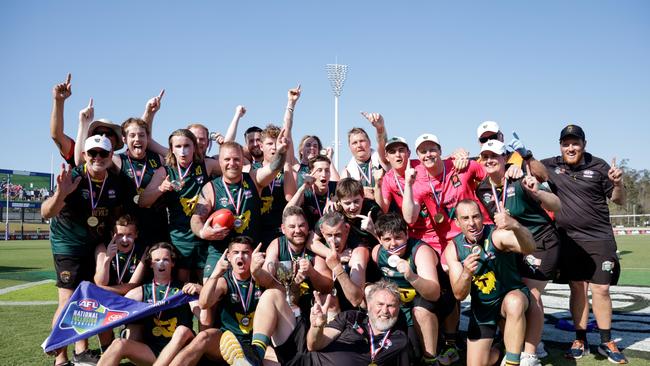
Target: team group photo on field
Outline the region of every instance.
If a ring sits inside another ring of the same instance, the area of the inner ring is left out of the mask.
[[[564,14],[547,15],[563,28],[573,12],[587,14],[581,21],[607,19],[601,38],[585,31],[590,42],[640,56],[616,77],[630,79],[629,96],[611,96],[622,91],[612,75],[607,87],[590,83],[588,60],[563,75],[556,95],[542,85],[535,91],[532,69],[518,79],[496,64],[510,57],[524,59],[516,22],[538,43],[534,49],[572,44],[557,34],[533,35],[541,14],[561,7],[500,2],[492,7],[427,4],[418,15],[395,4],[349,4],[351,13],[313,7],[286,10],[259,4],[266,11],[237,23],[235,5],[189,5],[191,12],[175,3],[145,10],[144,4],[93,4],[86,10],[48,5],[41,10],[11,2],[5,6],[7,50],[20,51],[21,43],[68,11],[89,30],[67,25],[49,31],[58,44],[40,44],[49,50],[52,66],[33,70],[27,91],[20,85],[24,68],[42,64],[38,51],[21,66],[15,55],[3,62],[11,90],[0,97],[13,120],[3,140],[9,149],[1,170],[0,313],[0,365],[351,365],[388,366],[435,365],[506,366],[650,364],[650,172],[647,166],[648,111],[650,46],[639,44],[650,35],[650,6],[632,1],[623,7],[571,4]],[[491,39],[479,67],[461,54],[484,46],[459,36],[456,31]],[[444,14],[492,28],[450,31]],[[95,29],[117,10],[130,13],[111,31]],[[213,50],[212,41],[232,49],[215,51],[216,61],[193,56]],[[153,15],[178,21],[178,34],[160,25]],[[54,17],[30,31],[18,19],[38,23],[48,9]],[[348,32],[325,35],[328,19]],[[229,64],[229,68],[200,73],[210,62]],[[539,80],[555,77],[549,57]],[[491,71],[501,73],[502,83],[483,84]],[[334,63],[320,62],[319,38]],[[417,41],[425,33],[439,40],[437,47]],[[443,76],[445,67],[461,76],[458,83]],[[86,43],[70,53],[67,37]],[[251,58],[246,41],[265,51]],[[100,55],[93,38],[115,53]],[[420,61],[449,65],[421,69]],[[213,26],[209,16],[217,16],[223,24]],[[28,120],[13,118],[19,108]],[[543,45],[545,39],[555,39],[556,46]],[[612,95],[596,97],[601,87]],[[505,22],[495,26],[488,14]],[[95,11],[95,24],[84,16]],[[474,86],[461,92],[463,81]]]

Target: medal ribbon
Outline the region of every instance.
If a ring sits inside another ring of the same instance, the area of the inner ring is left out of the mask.
[[[85,168],[88,181],[89,189],[90,193],[91,209],[91,216],[93,216],[93,213],[99,202],[104,188],[107,176],[107,172],[102,182],[102,185],[96,201],[96,203],[94,199],[93,188],[92,180],[87,170]]]
[[[222,176],[222,183],[224,187],[230,203],[234,206],[235,210],[235,216],[239,216],[240,212],[242,197],[243,188],[240,186],[238,189],[237,198],[237,202],[236,204],[234,200],[227,185]],[[243,181],[243,176],[242,179]]]
[[[323,215],[323,211],[320,207],[318,200],[318,198],[315,191],[314,192],[314,199],[320,216],[322,217]],[[327,186],[327,192],[325,205],[326,207],[329,200],[329,183]],[[323,210],[325,208],[324,206]]]
[[[440,183],[441,185],[441,189],[440,196],[438,196],[431,181],[431,177],[429,175],[429,185],[435,200],[436,200],[437,206],[446,210],[446,208],[442,207],[442,196],[444,193],[444,186],[446,179],[446,167],[443,160],[443,177]]]
[[[118,284],[122,284],[122,280],[126,271],[129,266],[130,261],[135,248],[135,244],[134,244],[125,263],[125,267],[121,273],[120,272],[119,256],[119,252],[115,255],[116,266],[118,277]]]
[[[404,195],[404,191],[401,185],[397,176],[397,173],[394,169],[393,171],[394,174],[393,174],[396,185],[397,186],[399,190],[401,195],[403,196]]]
[[[497,212],[501,212],[501,208],[498,204],[498,197],[495,186],[491,179],[490,180],[491,187],[493,194],[493,199],[495,203]],[[503,178],[503,182],[504,182],[500,201],[505,209],[505,205],[507,193],[507,179]]]
[[[155,280],[153,280],[152,283],[152,299],[154,304],[158,303],[157,302],[156,300],[157,286]],[[171,282],[172,281],[168,282],[167,286],[163,299],[159,301],[163,301],[167,298],[170,288]],[[157,317],[160,318],[162,312],[160,312]]]
[[[184,179],[188,174],[190,171],[193,164],[193,162],[191,162],[189,166],[186,169],[184,173],[182,173],[182,170],[180,165],[177,160],[177,167],[179,178],[179,182],[181,182],[182,183]],[[145,162],[145,166],[146,168],[146,164]]]
[[[368,162],[368,169],[367,167],[368,174],[366,175],[361,167],[355,159],[355,163],[363,179],[365,179],[368,184],[372,185],[372,183],[371,179],[373,179],[372,170],[372,161],[371,158]]]
[[[133,164],[130,157],[127,151],[127,157],[129,162],[130,168],[134,177],[135,185],[136,183],[136,188],[139,189],[143,180],[145,172],[147,167],[147,163],[145,159],[143,166],[139,179]]]
[[[370,353],[371,360],[374,364],[374,360],[377,354],[383,349],[386,342],[386,341],[390,335],[391,331],[386,332],[377,349],[375,349],[374,342],[374,337],[371,324],[368,322],[369,331],[370,339],[370,347],[371,355]]]
[[[300,259],[304,258],[306,247],[303,247],[303,249],[299,256],[297,255],[294,257],[291,247],[287,239],[287,248],[291,258],[292,262],[294,262]]]
[[[387,250],[389,253],[394,254],[398,252],[402,249],[407,246],[408,243],[404,243],[404,244],[398,247],[391,250]]]
[[[249,288],[248,289],[247,298],[245,302],[244,300],[244,296],[243,298],[242,293],[239,287],[239,285],[231,270],[231,276],[234,282],[241,303],[244,310],[244,313],[247,314],[250,303],[251,303],[252,295],[254,292],[254,288],[253,290],[254,284],[252,278],[248,281]]]

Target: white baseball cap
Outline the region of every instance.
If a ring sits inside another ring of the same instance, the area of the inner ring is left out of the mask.
[[[504,155],[506,152],[506,148],[504,143],[498,140],[489,140],[483,144],[481,148],[481,153],[485,151],[490,151],[498,155]]]
[[[386,151],[389,147],[389,146],[397,144],[402,144],[408,148],[408,144],[406,140],[403,138],[398,136],[394,136],[387,140],[385,147]]]
[[[500,131],[499,127],[497,123],[493,121],[484,121],[478,126],[477,131],[477,138],[481,138],[482,135],[487,132],[496,133]]]
[[[88,151],[94,148],[99,148],[109,152],[112,151],[112,145],[109,139],[102,135],[93,135],[95,136],[88,137],[85,142],[84,147],[84,151]]]
[[[421,135],[416,139],[415,144],[416,151],[420,144],[421,144],[426,141],[430,141],[433,142],[438,145],[440,149],[441,145],[436,135],[426,133]]]

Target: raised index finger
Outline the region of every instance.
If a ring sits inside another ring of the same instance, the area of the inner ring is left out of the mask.
[[[162,89],[158,97],[159,100],[162,99],[163,95],[164,97],[165,89]]]
[[[533,176],[532,173],[531,169],[530,164],[528,161],[526,164],[526,175],[529,176]]]
[[[260,252],[262,245],[261,241],[255,249],[254,249],[252,253],[255,254]]]
[[[70,85],[71,81],[71,73],[68,73],[67,76],[65,83],[66,85]]]
[[[89,101],[88,109],[89,108],[93,108],[93,104],[94,102],[92,96]]]
[[[611,166],[612,168],[616,168],[617,167],[616,162],[616,157],[613,157],[611,162]]]

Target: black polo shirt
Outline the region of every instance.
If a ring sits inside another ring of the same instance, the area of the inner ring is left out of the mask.
[[[333,321],[327,324],[328,327],[341,331],[341,334],[324,349],[318,352],[310,352],[310,357],[313,365],[367,365],[371,362],[370,351],[370,341],[368,325],[368,317],[366,313],[355,310],[340,312]],[[377,354],[374,361],[377,365],[408,366],[408,339],[406,327],[401,316],[397,324],[392,328],[383,348]],[[379,346],[384,334],[374,337],[375,346]]]
[[[606,199],[611,198],[614,184],[608,178],[609,165],[605,161],[585,152],[584,157],[584,163],[574,166],[570,166],[564,162],[561,156],[545,159],[541,161],[547,168],[549,175],[549,183],[553,191],[559,198],[562,205],[561,210],[556,217],[556,221],[560,229],[566,232],[569,237],[576,241],[614,241],[613,231],[609,218],[609,211]]]

